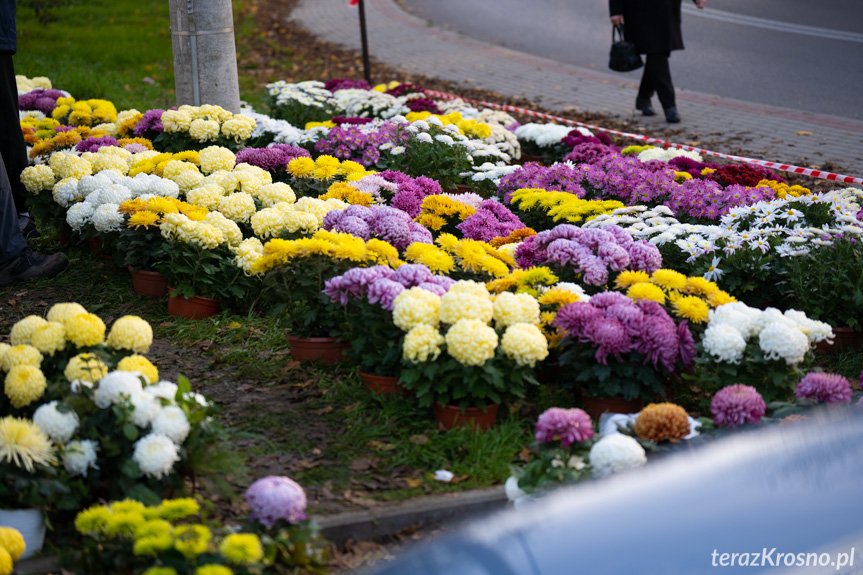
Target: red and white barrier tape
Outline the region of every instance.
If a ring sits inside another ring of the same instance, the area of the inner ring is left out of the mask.
[[[816,178],[846,183],[863,184],[863,177],[857,177],[839,174],[787,164],[756,159],[733,155],[702,149],[697,147],[669,142],[656,138],[604,128],[556,116],[509,105],[504,105],[461,97],[446,93],[432,90],[425,90],[425,94],[445,99],[460,99],[466,102],[504,111],[519,113],[556,122],[563,123],[634,139],[648,143],[694,151],[704,155],[714,156],[739,162],[754,164],[786,172],[790,172]]]

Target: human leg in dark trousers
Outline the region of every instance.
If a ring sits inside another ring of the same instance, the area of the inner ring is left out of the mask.
[[[21,131],[18,112],[18,99],[12,51],[0,51],[0,154],[3,158],[8,178],[10,182],[15,207],[20,217],[28,212],[25,204],[26,190],[20,179],[21,172],[29,165],[25,142]],[[37,236],[35,225],[30,217],[21,217],[19,224],[27,237]]]
[[[665,111],[667,120],[673,123],[680,120],[676,110],[676,103],[674,89],[671,78],[668,60],[670,52],[646,54],[646,60],[642,78],[637,98],[637,107],[643,110],[643,106],[649,106],[651,97],[656,93]]]
[[[15,207],[11,191],[11,186],[1,157],[0,159],[0,288],[20,282],[36,279],[50,278],[61,272],[68,264],[62,254],[57,254],[46,256],[30,249],[21,233],[18,223],[18,213]]]

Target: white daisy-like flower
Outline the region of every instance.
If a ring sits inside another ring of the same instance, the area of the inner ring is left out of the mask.
[[[53,441],[63,444],[68,442],[78,428],[79,424],[79,418],[76,412],[67,406],[64,411],[60,411],[57,407],[58,403],[56,400],[49,403],[41,405],[35,412],[32,418],[34,423],[40,427]]]
[[[100,469],[96,464],[99,445],[95,440],[76,440],[65,445],[63,454],[61,459],[64,467],[71,476],[82,476],[86,477],[88,469]]]
[[[390,153],[393,155],[400,155],[405,153],[405,147],[401,146],[395,146],[390,149]]]
[[[168,437],[162,434],[152,433],[136,441],[132,458],[138,465],[142,473],[149,477],[160,479],[171,473],[174,464],[180,460],[178,449],[177,445]]]

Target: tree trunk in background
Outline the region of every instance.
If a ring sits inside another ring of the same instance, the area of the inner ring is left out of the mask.
[[[169,0],[177,105],[196,105],[209,104],[218,105],[234,113],[240,112],[240,104],[235,43],[231,0]]]

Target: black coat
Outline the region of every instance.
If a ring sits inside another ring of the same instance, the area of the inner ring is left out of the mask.
[[[0,51],[15,52],[17,48],[16,15],[16,4],[15,0],[0,0]]]
[[[681,0],[609,0],[610,12],[611,16],[624,15],[624,26],[626,39],[634,43],[639,53],[648,53],[667,52],[684,49],[681,28]]]

